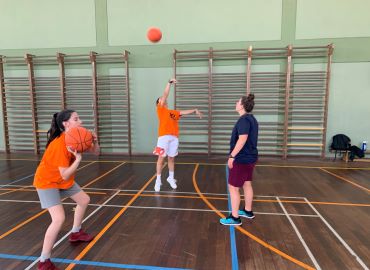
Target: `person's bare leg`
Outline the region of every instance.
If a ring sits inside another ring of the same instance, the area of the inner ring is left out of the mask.
[[[231,205],[232,211],[232,215],[233,217],[238,218],[239,216],[238,212],[240,204],[240,195],[239,188],[237,187],[231,186],[233,185],[228,184],[230,196]]]
[[[248,211],[252,211],[253,193],[252,182],[250,181],[245,181],[243,186],[245,201],[245,210]]]
[[[163,165],[165,157],[159,156],[158,157],[156,168],[157,178],[159,174],[160,177],[163,167]]]
[[[60,230],[65,220],[65,213],[62,205],[56,205],[49,208],[48,209],[49,213],[51,217],[52,221],[45,233],[42,251],[41,256],[41,260],[43,261],[50,258],[52,249],[55,243]]]
[[[175,157],[169,157],[168,155],[168,162],[169,174],[169,178],[168,176],[167,180],[170,184],[173,189],[175,189],[177,188],[176,181],[174,178],[175,161]]]
[[[168,165],[169,173],[169,177],[173,179],[174,178],[175,162],[175,157],[169,157],[168,155]],[[172,172],[172,176],[171,174]]]
[[[158,157],[158,158],[156,166],[156,170],[157,176],[155,184],[154,190],[158,192],[159,190],[160,192],[161,180],[161,174],[163,167],[163,165],[165,157],[159,156]]]
[[[81,191],[76,194],[72,196],[71,195],[71,199],[75,201],[77,204],[76,209],[75,207],[74,218],[73,227],[74,229],[81,228],[81,224],[87,207],[90,201],[90,197],[83,191]],[[72,230],[72,232],[76,232],[74,231]]]

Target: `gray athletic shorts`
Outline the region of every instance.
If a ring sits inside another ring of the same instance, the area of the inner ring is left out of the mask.
[[[59,189],[55,188],[43,189],[36,189],[39,197],[42,209],[46,209],[51,207],[57,205],[61,204],[61,199],[66,197],[70,197],[76,194],[81,191],[81,187],[75,182],[73,186],[68,189]]]

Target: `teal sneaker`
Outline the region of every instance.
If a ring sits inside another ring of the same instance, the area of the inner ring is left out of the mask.
[[[236,218],[234,217],[230,214],[227,218],[222,218],[221,217],[220,222],[222,225],[233,226],[237,226],[242,224],[242,222],[240,218],[241,217]]]
[[[239,216],[244,217],[250,219],[256,218],[255,217],[253,213],[253,211],[247,211],[244,209],[238,211]]]

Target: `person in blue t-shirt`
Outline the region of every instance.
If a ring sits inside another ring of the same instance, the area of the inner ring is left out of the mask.
[[[257,142],[258,140],[258,123],[255,117],[251,113],[255,105],[253,93],[246,96],[244,96],[237,101],[235,110],[239,113],[240,117],[233,128],[230,140],[230,149],[228,163],[229,174],[228,179],[228,183],[232,212],[227,218],[220,219],[220,223],[224,225],[241,225],[242,223],[240,217],[243,217],[253,219],[254,215],[252,211],[253,191],[252,185],[253,171],[258,158]],[[239,211],[240,201],[240,195],[239,188],[243,187],[245,199],[245,207]]]

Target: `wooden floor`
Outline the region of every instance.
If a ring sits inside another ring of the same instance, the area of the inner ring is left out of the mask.
[[[66,240],[72,225],[74,205],[70,199],[65,200],[66,220],[53,251],[53,261],[62,269],[238,269],[370,269],[370,164],[360,162],[346,163],[342,161],[296,160],[260,159],[254,175],[254,210],[256,217],[253,221],[243,220],[243,226],[232,228],[220,225],[219,218],[228,214],[225,160],[190,157],[182,157],[177,160],[175,175],[178,181],[178,188],[174,192],[165,181],[160,193],[155,193],[153,189],[155,178],[155,157],[142,157],[132,158],[112,156],[95,158],[86,155],[77,173],[77,181],[92,198],[83,225],[84,229],[98,236],[89,244],[72,245]],[[40,157],[29,155],[9,155],[1,154],[0,162],[0,269],[34,269],[41,251],[43,236],[50,221],[49,214],[41,209],[36,191],[32,186],[33,176]],[[163,175],[164,181],[168,173],[165,167]]]

